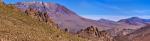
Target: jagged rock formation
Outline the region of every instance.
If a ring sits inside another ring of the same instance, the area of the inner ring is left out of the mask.
[[[48,16],[47,12],[41,12],[31,8],[29,10],[28,8],[25,12],[25,13],[33,18],[38,19],[40,21],[48,22],[50,18]]]
[[[89,27],[85,29],[78,32],[79,36],[82,37],[87,38],[92,40],[90,41],[113,41],[113,37],[111,37],[111,36],[108,32],[104,31],[97,31],[99,30],[95,27],[91,26],[92,27]]]
[[[77,33],[85,33],[90,34],[91,37],[99,37],[98,29],[92,26],[90,27],[89,27],[83,30],[83,29]]]

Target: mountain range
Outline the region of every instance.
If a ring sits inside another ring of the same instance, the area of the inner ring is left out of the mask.
[[[1,40],[8,41],[148,41],[149,39],[149,29],[150,19],[144,19],[137,17],[133,17],[125,19],[122,19],[118,21],[114,21],[105,19],[95,20],[85,18],[78,15],[74,12],[70,10],[64,6],[56,3],[35,2],[34,2],[19,2],[15,4],[7,4],[1,3],[0,6],[0,12],[1,10],[0,19],[1,19],[0,22],[0,32],[2,36],[0,36]]]
[[[82,30],[80,29],[84,29],[90,26],[93,26],[98,27],[99,30],[106,30],[114,28],[124,28],[131,29],[135,28],[133,29],[139,28],[145,24],[144,22],[149,22],[149,20],[144,20],[139,18],[133,17],[128,19],[124,19],[117,22],[116,22],[109,20],[106,19],[94,20],[84,18],[78,15],[74,12],[66,8],[66,7],[59,4],[53,3],[36,2],[19,2],[13,5],[15,5],[15,6],[25,12],[27,9],[33,9],[41,12],[45,12],[48,13],[48,17],[50,17],[57,25],[58,23],[58,25],[62,30],[67,29],[68,29],[69,32],[76,33],[76,32]],[[138,26],[135,24],[139,24]],[[127,26],[129,27],[126,27]]]

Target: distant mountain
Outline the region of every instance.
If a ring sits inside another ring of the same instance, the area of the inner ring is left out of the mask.
[[[123,19],[117,22],[121,22],[126,23],[132,25],[140,25],[144,24],[144,20],[140,18],[136,17],[130,17],[132,18],[124,19]]]
[[[148,22],[149,24],[150,20],[150,19],[144,19],[144,22]]]
[[[144,19],[137,17],[130,17],[132,18],[124,19],[123,19],[117,22],[120,22],[132,25],[143,25],[149,22],[150,22],[150,19]]]
[[[109,26],[113,27],[114,25],[114,27],[120,25],[116,22],[111,20],[105,19],[101,19],[96,21],[99,23],[101,23],[101,25]]]
[[[99,19],[101,20],[97,20],[97,22],[107,25],[112,25],[118,23],[116,22],[111,20],[103,19]]]

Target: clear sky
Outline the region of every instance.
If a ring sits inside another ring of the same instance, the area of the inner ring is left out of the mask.
[[[24,2],[37,1],[50,2],[57,3],[65,6],[71,10],[75,12],[79,15],[83,17],[85,17],[91,19],[97,20],[101,18],[112,20],[114,20],[114,21],[126,18],[133,17],[149,18],[150,20],[150,0],[4,0],[5,3],[9,3]]]

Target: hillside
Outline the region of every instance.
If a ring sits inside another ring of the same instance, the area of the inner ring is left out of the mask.
[[[32,17],[25,14],[18,9],[17,9],[12,5],[5,5],[1,3],[0,4],[0,41],[85,41],[85,40],[76,36],[68,34],[59,30],[57,27],[57,25],[56,25],[51,21],[48,23],[41,21],[38,20],[33,18]]]
[[[123,36],[116,37],[116,40],[119,41],[149,41],[150,39],[150,25],[148,25],[146,26],[141,28],[136,30],[136,31],[133,32],[127,35]]]
[[[144,27],[140,29],[139,29],[132,33],[128,35],[127,36],[131,39],[129,40],[136,41],[149,41],[150,39],[150,25]]]

